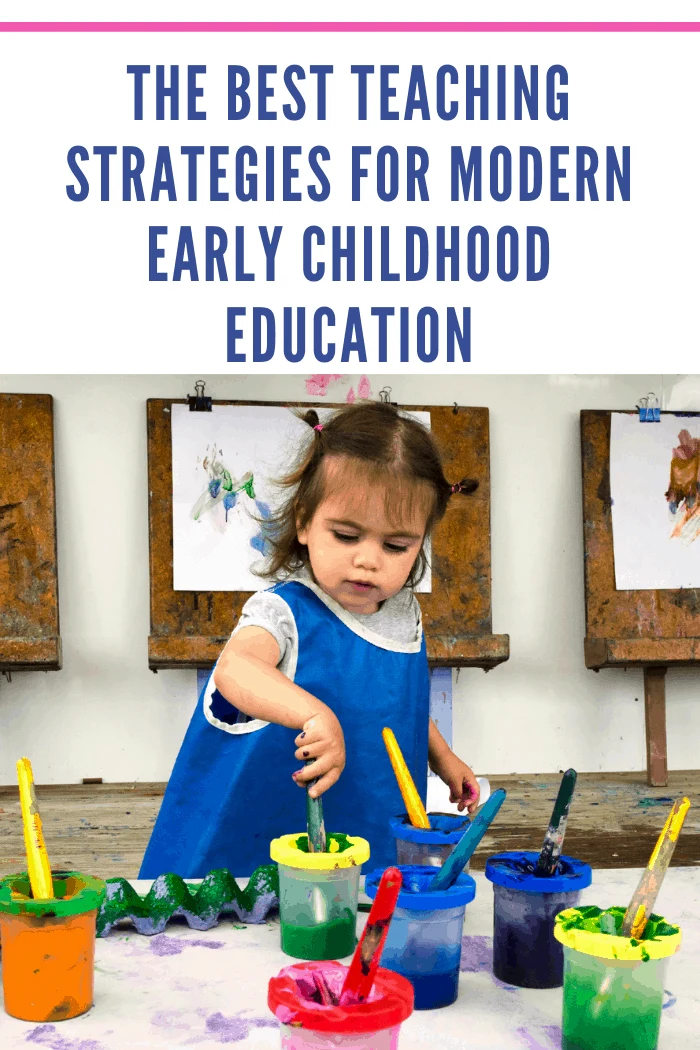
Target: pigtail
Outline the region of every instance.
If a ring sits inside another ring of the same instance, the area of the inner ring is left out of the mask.
[[[460,482],[449,486],[449,490],[447,494],[448,499],[452,496],[458,494],[468,495],[474,492],[479,487],[479,482],[474,479],[463,478]]]
[[[319,417],[317,411],[311,407],[299,417],[310,426],[315,431],[317,427],[321,426]]]

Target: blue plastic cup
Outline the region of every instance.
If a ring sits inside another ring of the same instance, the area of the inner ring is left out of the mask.
[[[563,985],[563,952],[561,944],[554,938],[554,922],[557,914],[578,904],[582,890],[592,883],[592,871],[588,864],[567,856],[560,857],[557,874],[550,876],[535,876],[534,871],[539,852],[507,852],[491,857],[487,862],[485,875],[494,885],[494,905],[493,973],[496,977],[507,984],[528,988],[557,988]]]
[[[470,818],[465,814],[429,813],[430,829],[415,828],[405,813],[390,820],[390,829],[396,840],[396,851],[398,865],[441,867],[470,824]],[[468,862],[463,871],[468,872]]]
[[[450,1005],[457,999],[462,936],[466,905],[474,899],[476,890],[474,878],[461,873],[454,884],[444,891],[432,892],[427,889],[436,874],[435,867],[423,865],[398,865],[404,880],[382,954],[381,966],[405,976],[413,984],[416,1010],[437,1008]],[[366,876],[365,893],[374,900],[383,870],[377,869]]]

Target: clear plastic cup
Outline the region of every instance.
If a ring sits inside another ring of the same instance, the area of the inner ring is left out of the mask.
[[[389,929],[382,956],[382,966],[406,976],[413,986],[416,1010],[436,1008],[449,1005],[457,999],[462,935],[466,905],[475,898],[475,881],[470,875],[460,874],[454,884],[446,890],[434,892],[427,889],[437,873],[432,866],[398,866],[404,881]],[[366,876],[365,893],[374,900],[383,871],[377,870]]]
[[[330,852],[309,854],[306,834],[284,836],[271,842],[271,858],[279,864],[279,879],[281,946],[285,953],[296,958],[314,960],[334,959],[352,954],[356,943],[356,919],[361,865],[369,856],[369,845],[365,839],[336,834],[327,835]]]
[[[470,824],[470,818],[464,814],[429,813],[430,829],[414,828],[406,814],[393,818],[390,822],[390,829],[396,840],[396,855],[398,865],[441,867]],[[463,871],[468,872],[468,862]]]
[[[340,994],[348,968],[335,961],[302,963],[285,968],[268,983],[268,1005],[279,1021],[282,1050],[396,1050],[401,1024],[413,1011],[413,990],[409,982],[399,975],[380,967],[377,971],[372,991],[364,1003],[345,1006],[323,1004],[318,990],[320,985],[337,1000]]]
[[[657,1050],[666,973],[670,956],[680,948],[681,930],[657,916],[651,916],[643,938],[638,940],[599,932],[598,920],[602,912],[597,907],[567,909],[556,918],[555,935],[564,948],[564,968],[562,1050]],[[622,916],[625,908],[611,909]]]
[[[545,877],[533,875],[539,852],[511,852],[497,855],[488,860],[485,872],[494,889],[494,905],[493,972],[498,979],[510,985],[529,988],[559,988],[563,981],[563,954],[561,946],[554,936],[554,922],[558,913],[579,903],[581,890],[590,885],[592,878],[591,866],[573,858],[561,856],[557,874]]]

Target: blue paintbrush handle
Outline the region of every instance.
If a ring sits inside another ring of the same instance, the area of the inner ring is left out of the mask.
[[[502,788],[494,792],[478,813],[444,864],[428,887],[429,891],[443,891],[453,884],[476,849],[492,821],[493,821],[506,797],[506,793]]]

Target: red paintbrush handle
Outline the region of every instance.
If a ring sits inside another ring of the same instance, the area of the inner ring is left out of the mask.
[[[370,994],[391,920],[402,884],[401,872],[393,866],[384,871],[360,941],[356,949],[341,992],[340,1001],[341,1006],[364,1001]]]

